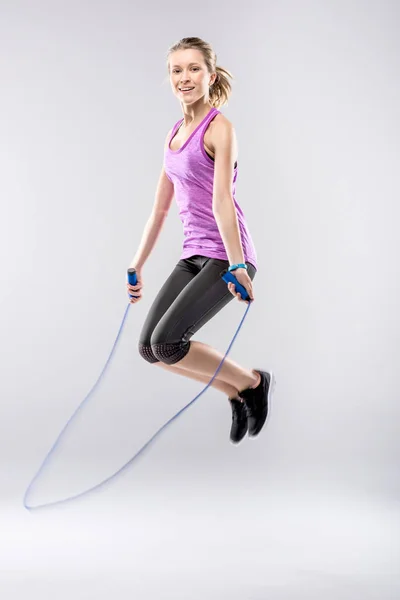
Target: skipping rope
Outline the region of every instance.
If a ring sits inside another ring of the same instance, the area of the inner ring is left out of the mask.
[[[236,338],[248,313],[251,304],[251,300],[245,288],[241,286],[230,270],[223,270],[220,275],[226,283],[230,282],[235,284],[236,292],[241,293],[241,298],[248,303],[246,310],[222,360],[219,365],[214,375],[204,389],[157,430],[155,434],[140,448],[132,458],[113,474],[94,486],[84,491],[61,500],[33,506],[27,505],[27,499],[30,491],[33,485],[38,478],[48,460],[57,446],[63,434],[75,416],[87,401],[100,382],[108,367],[122,333],[131,303],[129,303],[127,307],[115,341],[109,356],[95,384],[83,400],[69,419],[46,456],[41,466],[29,485],[24,495],[23,503],[25,508],[29,510],[34,510],[63,503],[74,500],[102,487],[113,479],[124,470],[141,455],[160,434],[198,399],[208,388],[216,377]],[[137,281],[136,273],[135,269],[128,269],[127,275],[129,284],[136,285]]]

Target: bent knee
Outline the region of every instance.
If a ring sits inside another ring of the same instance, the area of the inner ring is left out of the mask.
[[[152,352],[156,359],[168,365],[172,365],[178,362],[184,358],[188,352],[190,345],[190,341],[182,341],[177,343],[165,342],[151,343],[151,348]]]
[[[138,347],[140,356],[146,360],[148,362],[152,364],[153,363],[159,362],[159,360],[155,355],[150,344],[146,344],[139,342]]]

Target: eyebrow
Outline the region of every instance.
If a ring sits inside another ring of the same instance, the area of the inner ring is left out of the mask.
[[[194,65],[194,64],[198,65],[201,63],[196,62],[192,62],[191,64],[190,62],[188,66]],[[173,65],[172,68],[178,67],[181,65]]]

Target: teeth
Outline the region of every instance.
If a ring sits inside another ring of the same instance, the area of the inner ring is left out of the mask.
[[[195,88],[180,88],[181,91],[187,91]]]

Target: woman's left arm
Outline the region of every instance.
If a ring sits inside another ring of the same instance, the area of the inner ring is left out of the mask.
[[[237,144],[235,132],[233,127],[229,122],[221,121],[215,124],[213,142],[215,153],[214,164],[213,211],[228,257],[230,264],[244,263],[244,259],[237,216],[233,200],[232,188],[233,172],[234,164],[237,154]]]
[[[213,211],[228,257],[230,265],[245,262],[242,246],[240,232],[236,210],[233,199],[232,189],[233,171],[237,153],[237,142],[234,127],[228,122],[222,120],[215,124],[213,142],[215,153],[213,196]],[[248,292],[251,299],[254,299],[251,280],[246,269],[240,268],[234,271],[235,276]],[[236,294],[233,284],[227,284],[230,291],[240,299],[240,294]]]

